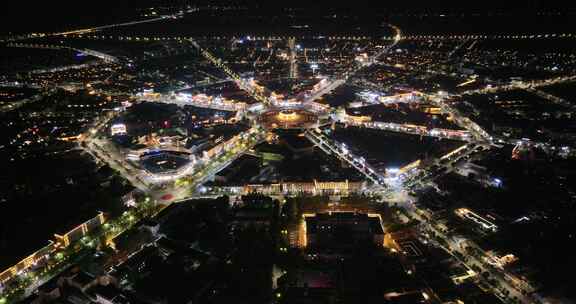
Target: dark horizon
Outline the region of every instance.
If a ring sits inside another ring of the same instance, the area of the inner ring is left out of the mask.
[[[0,33],[21,33],[29,31],[44,31],[48,29],[58,30],[130,20],[133,14],[147,7],[174,7],[199,6],[231,6],[251,8],[266,12],[282,14],[290,8],[297,9],[299,14],[303,13],[313,15],[329,12],[351,13],[360,15],[393,14],[409,13],[413,14],[434,12],[439,13],[469,13],[490,15],[496,13],[503,13],[509,15],[533,15],[551,12],[572,15],[576,13],[576,3],[565,1],[547,1],[541,0],[519,1],[476,1],[471,3],[467,1],[441,1],[434,3],[428,1],[424,2],[413,0],[394,2],[379,2],[375,4],[368,1],[341,2],[335,1],[328,3],[306,1],[299,1],[291,2],[285,6],[267,1],[180,1],[147,0],[143,1],[100,1],[95,5],[91,4],[87,6],[83,3],[67,1],[50,2],[20,1],[11,3],[10,7],[2,10],[0,14]]]

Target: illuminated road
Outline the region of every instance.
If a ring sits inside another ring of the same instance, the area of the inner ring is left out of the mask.
[[[94,50],[85,48],[81,49],[71,47],[62,45],[32,44],[34,43],[9,43],[5,46],[9,47],[18,48],[47,49],[62,50],[70,50],[102,59],[106,62],[112,62],[117,63],[120,61],[117,57]]]
[[[345,72],[339,77],[335,79],[322,89],[315,93],[310,97],[306,98],[305,102],[311,102],[316,100],[322,97],[323,95],[331,93],[331,92],[347,82],[349,79],[351,77],[363,68],[368,67],[374,64],[378,58],[388,52],[402,40],[402,34],[401,29],[394,25],[388,25],[396,32],[393,38],[393,42],[379,51],[369,58],[363,63],[358,63],[354,64],[352,68]]]
[[[430,219],[424,215],[425,213],[412,204],[407,203],[402,206],[411,216],[419,221],[425,228],[423,229],[440,237],[448,247],[446,249],[451,253],[458,253],[467,259],[465,260],[458,259],[470,269],[476,268],[472,265],[478,266],[484,272],[492,273],[491,277],[497,280],[500,286],[509,292],[509,298],[517,298],[522,303],[538,303],[540,302],[525,295],[522,292],[524,285],[517,285],[507,280],[500,277],[493,268],[489,266],[485,260],[478,258],[471,254],[460,245],[464,243],[471,247],[478,247],[470,241],[466,240],[459,236],[457,237],[446,232],[441,229]],[[501,291],[496,287],[492,285],[485,279],[481,275],[473,277],[483,282],[487,285],[492,287],[492,292],[506,303],[511,301],[507,301]],[[511,278],[511,275],[504,271],[498,270],[505,277]],[[432,238],[430,241],[435,242]]]
[[[307,130],[304,135],[318,147],[328,154],[332,154],[345,161],[359,171],[377,186],[380,187],[387,187],[384,180],[384,176],[379,173],[362,158],[354,155],[350,152],[344,144],[339,144],[329,139],[323,134],[313,130]]]
[[[417,92],[424,98],[424,100],[433,104],[440,108],[443,113],[448,114],[452,117],[453,122],[459,126],[469,131],[473,138],[478,142],[483,142],[492,143],[492,137],[484,130],[477,124],[471,120],[467,117],[463,115],[457,110],[449,106],[445,101],[451,96],[444,92],[440,92],[436,94],[426,94]]]
[[[213,178],[215,174],[227,167],[236,159],[259,143],[264,139],[264,133],[259,129],[252,128],[239,135],[240,140],[229,148],[223,150],[223,152],[210,158],[205,161],[191,167],[190,172],[186,171],[179,175],[170,178],[164,181],[157,181],[142,169],[135,166],[126,160],[126,151],[122,151],[113,144],[105,140],[88,135],[83,141],[82,148],[96,159],[108,165],[114,170],[118,172],[134,186],[151,197],[155,201],[166,204],[176,200],[180,200],[194,196],[198,186]],[[97,124],[96,128],[103,126],[111,118],[108,118]],[[183,181],[180,185],[176,185],[176,178]]]
[[[443,156],[436,161],[424,167],[420,167],[401,176],[401,182],[395,190],[399,192],[425,187],[435,179],[455,169],[456,165],[469,159],[479,152],[489,149],[492,144],[492,137],[475,123],[448,105],[445,101],[449,98],[448,94],[441,92],[437,94],[425,94],[419,93],[423,98],[439,107],[443,112],[452,116],[455,123],[467,130],[464,136],[456,138],[471,142]],[[412,204],[406,201],[399,205],[408,210],[414,218],[418,219],[427,226],[429,231],[433,231],[446,241],[449,246],[447,250],[451,252],[458,252],[468,258],[468,262],[462,261],[470,270],[475,264],[484,271],[494,272],[487,267],[485,261],[471,257],[469,253],[463,251],[463,249],[456,246],[455,237],[437,229],[433,222],[420,216],[421,211]],[[522,303],[537,303],[532,299],[527,297],[522,292],[527,285],[523,284],[515,284],[510,282],[523,282],[506,272],[499,269],[501,276],[496,274],[491,276],[497,279],[501,287],[507,290],[510,298],[517,298]],[[340,121],[355,125],[386,130],[431,135],[431,131],[425,130],[416,126],[407,128],[401,125],[379,122],[370,122],[360,123],[341,118]],[[396,187],[387,187],[389,188],[375,191],[385,197],[390,195],[391,189]],[[504,299],[504,294],[493,286],[492,291],[496,296]],[[485,281],[475,275],[475,279]],[[528,287],[525,291],[532,291]]]
[[[562,98],[540,90],[533,86],[529,86],[531,87],[526,88],[527,91],[533,93],[538,96],[553,103],[554,104],[564,107],[573,111],[576,111],[576,104],[573,103]]]
[[[98,159],[109,166],[114,170],[118,172],[135,187],[147,194],[150,190],[150,185],[145,182],[139,173],[141,171],[127,162],[118,149],[108,142],[95,138],[91,138],[85,141],[86,145],[84,150],[86,151],[95,158]]]
[[[53,88],[45,92],[41,92],[33,96],[17,101],[8,103],[8,104],[0,106],[0,113],[6,113],[20,108],[23,106],[34,103],[41,100],[45,97],[49,96],[56,92],[56,88]]]
[[[265,133],[258,129],[250,129],[237,138],[241,138],[222,153],[211,158],[194,172],[191,176],[182,177],[188,180],[177,187],[175,182],[167,184],[167,187],[159,187],[145,183],[136,172],[141,171],[125,161],[122,152],[107,141],[94,137],[97,132],[88,131],[80,146],[97,160],[105,163],[118,172],[133,185],[146,194],[152,201],[167,204],[197,197],[198,193],[198,186],[214,177],[214,175],[231,164],[237,158],[263,140]],[[64,255],[62,262],[62,267],[51,269],[41,268],[28,273],[32,280],[2,295],[7,296],[18,290],[22,290],[24,296],[29,296],[41,285],[64,270],[66,265],[73,265],[83,256],[74,252],[69,255]],[[110,219],[102,233],[109,241],[129,230],[137,220],[133,210],[129,210],[118,218]],[[115,115],[100,117],[93,125],[94,130],[104,127]],[[170,194],[170,198],[164,199],[166,194]],[[100,239],[98,234],[93,239]],[[61,254],[60,250],[53,254]]]
[[[576,81],[576,76],[568,76],[566,77],[560,77],[543,80],[526,82],[518,81],[514,81],[509,84],[498,86],[488,86],[484,88],[480,89],[471,90],[465,91],[459,94],[460,95],[484,94],[501,92],[502,91],[508,91],[512,90],[521,89],[536,88],[556,84],[568,82],[572,82]]]
[[[234,80],[239,87],[250,95],[259,102],[260,102],[266,105],[270,103],[270,100],[266,97],[253,86],[250,85],[247,80],[240,77],[237,73],[233,71],[219,58],[215,57],[212,53],[207,50],[203,48],[194,40],[191,37],[189,40],[192,45],[209,61],[214,65],[219,68],[226,73],[227,76]]]
[[[199,168],[191,175],[185,178],[188,182],[181,186],[176,186],[172,184],[165,190],[159,193],[152,193],[155,198],[163,203],[169,203],[197,197],[199,195],[204,195],[199,187],[206,182],[214,178],[217,173],[229,166],[232,162],[264,140],[264,134],[263,130],[251,129],[245,132],[244,140],[240,142],[216,157],[210,158],[210,161]],[[165,194],[172,194],[171,198],[167,200],[159,199]]]
[[[345,124],[349,126],[387,131],[407,134],[424,136],[445,139],[457,140],[469,142],[473,141],[473,139],[468,131],[458,130],[454,130],[435,128],[429,129],[428,127],[409,124],[401,124],[377,121],[363,122],[358,122],[350,118],[340,116],[335,119],[337,121]]]
[[[149,96],[136,94],[134,97],[141,100],[155,102],[159,102],[178,105],[179,106],[185,106],[189,105],[195,107],[234,112],[238,111],[242,111],[246,109],[247,105],[246,103],[231,101],[216,97],[208,96],[201,94],[193,95],[180,93],[180,94],[169,95],[165,94],[154,96]]]
[[[419,221],[423,224],[429,236],[432,232],[444,240],[448,247],[437,243],[433,238],[426,239],[444,248],[451,253],[457,252],[467,259],[462,261],[458,256],[454,255],[459,261],[466,265],[467,269],[474,269],[474,265],[481,268],[482,272],[486,271],[493,274],[491,277],[497,280],[500,286],[509,292],[509,298],[516,297],[522,303],[537,303],[539,302],[524,295],[524,292],[530,292],[534,290],[531,287],[511,274],[501,269],[495,269],[488,264],[484,258],[477,258],[465,250],[461,245],[464,241],[469,247],[473,247],[479,249],[483,252],[483,257],[488,257],[488,255],[474,243],[460,236],[453,235],[448,231],[444,231],[435,224],[432,218],[424,215],[427,213],[420,209],[409,200],[399,205],[408,212],[411,216]],[[460,147],[453,151],[441,157],[437,161],[403,176],[403,181],[402,185],[406,190],[422,188],[435,179],[453,170],[458,163],[467,161],[475,154],[490,148],[490,145],[485,144],[483,145],[471,143]],[[492,287],[492,292],[497,296],[507,302],[503,293],[495,287]],[[491,285],[487,281],[480,276],[476,275],[472,277],[488,285]]]
[[[466,161],[475,154],[487,150],[491,146],[471,143],[462,146],[450,152],[425,166],[412,171],[403,177],[403,186],[407,190],[418,189],[426,186],[426,184],[441,176],[453,171],[456,165],[460,162]]]
[[[436,94],[418,93],[420,97],[437,106],[445,113],[450,115],[455,123],[462,127],[466,131],[439,129],[430,129],[420,126],[382,122],[357,122],[350,118],[342,117],[332,117],[333,120],[355,126],[418,135],[461,140],[468,143],[430,163],[401,174],[393,178],[377,171],[360,156],[352,154],[345,144],[333,141],[320,131],[308,130],[304,133],[306,138],[328,154],[334,155],[356,169],[375,185],[369,190],[386,197],[393,193],[399,193],[398,197],[405,197],[407,192],[426,186],[435,179],[455,169],[456,165],[468,160],[476,154],[490,148],[493,138],[475,123],[448,105],[447,100],[452,97],[446,93],[440,92]],[[87,132],[80,145],[98,161],[106,164],[119,173],[135,187],[149,196],[153,202],[168,204],[203,196],[210,197],[201,186],[239,157],[264,140],[265,132],[258,127],[254,127],[241,135],[239,140],[217,154],[192,166],[183,175],[171,176],[166,180],[156,181],[149,174],[126,159],[126,153],[107,140],[95,135],[112,120],[113,116],[100,118],[93,126],[93,132]],[[403,37],[399,28],[392,26],[396,33],[391,44],[384,47],[369,58],[362,62],[355,62],[353,67],[304,99],[302,103],[327,113],[330,109],[314,102],[344,84],[358,71],[375,63],[378,58],[393,49]],[[457,252],[467,257],[468,261],[462,261],[470,269],[475,265],[486,271],[492,272],[499,271],[512,282],[516,279],[505,271],[490,269],[482,259],[471,256],[456,240],[461,238],[440,230],[431,219],[423,216],[424,212],[405,200],[401,205],[413,217],[421,221],[427,231],[436,233],[448,244],[447,250],[453,253]],[[264,96],[263,89],[254,82],[242,78],[219,59],[190,39],[189,41],[198,49],[207,60],[224,71],[241,89],[247,92],[258,101],[260,106],[265,107],[277,105],[289,107],[291,105]],[[246,104],[242,103],[228,102],[208,96],[192,96],[183,94],[151,96],[148,100],[182,105],[193,105],[198,107],[229,111],[246,111]],[[83,34],[115,27],[158,21],[177,16],[164,16],[159,18],[44,35],[45,36],[59,36]],[[534,303],[516,289],[520,288],[501,278],[500,284],[524,303]],[[495,91],[516,88],[528,89],[539,94],[534,88],[542,84],[530,83],[516,83],[506,87],[488,88]],[[114,231],[112,238],[122,233],[132,226],[126,225]],[[559,103],[566,102],[546,95],[546,99]],[[574,81],[576,77],[572,77],[561,81]],[[476,244],[466,241],[468,245],[477,248]],[[476,91],[465,91],[463,95],[474,93]],[[143,96],[135,96],[141,100],[149,97]],[[502,296],[499,291],[493,290],[496,295]],[[28,290],[34,290],[37,286],[32,286]],[[544,85],[553,84],[546,81]]]
[[[0,42],[10,42],[50,37],[57,37],[75,35],[80,35],[92,33],[108,29],[110,29],[147,23],[151,23],[169,19],[176,19],[182,17],[185,13],[176,13],[178,14],[160,16],[156,18],[141,20],[132,21],[121,23],[112,24],[99,26],[94,27],[60,32],[50,33],[36,33],[16,35],[0,40]]]
[[[319,99],[323,96],[327,94],[329,94],[334,90],[342,85],[347,81],[343,79],[337,79],[315,92],[309,97],[308,97],[303,101],[306,102],[312,102]]]

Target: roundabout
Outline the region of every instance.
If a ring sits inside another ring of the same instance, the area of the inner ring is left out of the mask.
[[[309,129],[317,127],[319,122],[319,118],[318,114],[303,108],[273,108],[262,113],[258,118],[258,122],[266,129]]]

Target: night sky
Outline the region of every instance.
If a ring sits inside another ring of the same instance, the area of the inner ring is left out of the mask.
[[[38,1],[22,0],[20,1],[4,1],[3,6],[0,10],[0,33],[17,32],[58,30],[81,26],[86,26],[130,19],[129,15],[134,13],[137,8],[162,5],[174,6],[183,5],[204,5],[208,3],[216,5],[220,4],[237,5],[273,10],[281,9],[285,6],[309,8],[311,13],[323,11],[327,9],[347,11],[353,10],[357,13],[362,12],[373,14],[375,10],[390,11],[408,11],[451,10],[489,12],[501,10],[512,12],[541,11],[551,9],[563,9],[563,12],[576,10],[576,1],[543,0],[505,1],[490,0],[476,1],[449,0],[437,1],[418,1],[414,0],[392,1],[377,1],[359,0],[345,2],[341,1],[291,1],[287,2],[273,1],[249,1],[245,0],[227,1],[141,0],[131,0],[71,1],[67,0],[59,1]]]

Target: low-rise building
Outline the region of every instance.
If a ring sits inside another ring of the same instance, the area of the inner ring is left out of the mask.
[[[350,249],[362,244],[367,244],[371,243],[378,246],[383,246],[384,238],[384,231],[380,217],[367,214],[351,212],[331,212],[327,213],[321,213],[304,217],[305,222],[306,244],[307,248],[336,250],[341,249]]]

